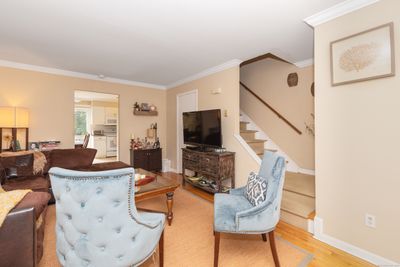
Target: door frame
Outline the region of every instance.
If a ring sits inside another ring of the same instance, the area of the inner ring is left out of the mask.
[[[180,103],[179,101],[180,97],[191,94],[195,94],[196,101],[195,106],[195,111],[198,111],[198,89],[193,89],[195,90],[192,90],[177,94],[176,97],[176,145],[177,149],[176,158],[176,172],[179,173],[182,171],[182,165],[179,158],[180,152],[179,136],[178,132],[182,130],[180,129],[179,128],[179,111]]]
[[[117,135],[116,133],[117,141],[117,154],[116,156],[117,160],[115,161],[119,161],[121,160],[120,151],[121,151],[120,146],[120,137],[121,133],[120,129],[121,121],[120,123],[121,113],[121,97],[119,93],[109,92],[99,91],[87,89],[74,89],[73,92],[73,101],[74,99],[73,106],[73,112],[75,109],[75,93],[79,91],[84,92],[94,93],[98,93],[112,95],[117,96],[117,100],[118,105],[117,107],[118,111],[117,126]],[[75,124],[74,122],[73,129],[73,138],[75,138]]]

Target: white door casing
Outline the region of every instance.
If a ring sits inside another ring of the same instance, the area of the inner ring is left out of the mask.
[[[183,138],[182,112],[197,111],[198,109],[198,89],[186,92],[177,95],[176,103],[177,107],[177,142],[176,165],[176,171],[180,174],[182,171],[181,147],[184,147]]]

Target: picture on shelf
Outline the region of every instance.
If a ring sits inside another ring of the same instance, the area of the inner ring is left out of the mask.
[[[40,150],[40,142],[29,142],[29,150],[33,150],[36,151]]]
[[[141,106],[141,111],[150,111],[150,107],[148,103],[142,103]]]

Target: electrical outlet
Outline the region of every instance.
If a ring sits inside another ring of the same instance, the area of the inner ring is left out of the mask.
[[[376,228],[376,223],[375,216],[367,213],[366,215],[365,213],[365,225],[372,228]]]

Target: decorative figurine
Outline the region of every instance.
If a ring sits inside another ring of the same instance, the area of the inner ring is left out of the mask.
[[[153,145],[153,148],[160,148],[160,142],[158,136],[157,138]]]

